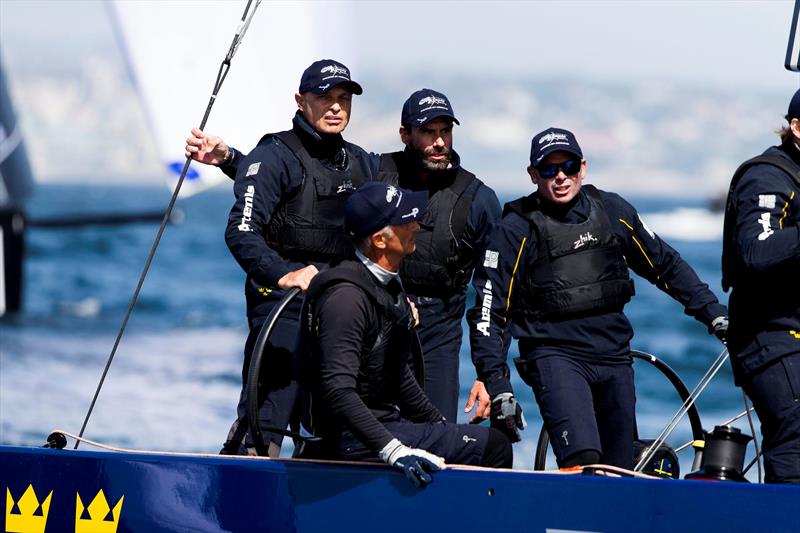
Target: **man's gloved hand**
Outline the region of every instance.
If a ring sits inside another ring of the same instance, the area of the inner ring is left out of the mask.
[[[727,345],[727,333],[729,322],[728,316],[719,316],[712,321],[709,328],[709,332],[715,335],[723,344]]]
[[[512,443],[520,441],[521,437],[519,430],[524,429],[527,425],[521,407],[511,392],[506,392],[498,395],[493,398],[491,404],[491,415],[490,426],[501,431],[509,438]]]
[[[416,487],[422,487],[432,482],[429,472],[434,472],[445,468],[444,460],[440,457],[421,449],[411,448],[402,444],[396,437],[386,445],[379,453],[380,459],[404,473],[407,479]]]

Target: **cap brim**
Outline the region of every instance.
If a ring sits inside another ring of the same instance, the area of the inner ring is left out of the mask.
[[[583,159],[583,154],[579,152],[573,148],[569,147],[559,146],[555,145],[545,149],[536,161],[531,161],[531,165],[535,167],[542,163],[543,160],[552,153],[560,151],[572,154]]]
[[[428,194],[426,191],[413,192],[409,191],[404,191],[398,210],[390,220],[388,225],[400,225],[415,222],[419,222],[424,216],[427,208]]]
[[[418,127],[423,125],[437,118],[448,118],[452,120],[455,124],[460,125],[460,123],[457,118],[450,113],[443,112],[441,113],[433,113],[429,115],[426,115],[422,121],[418,121],[413,125]]]
[[[361,95],[363,91],[362,87],[357,82],[344,80],[337,83],[333,83],[328,87],[326,89],[322,90],[315,86],[307,91],[316,94],[323,94],[338,86],[346,85],[353,94],[357,95]]]

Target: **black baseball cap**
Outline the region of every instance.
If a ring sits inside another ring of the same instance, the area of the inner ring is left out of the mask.
[[[793,96],[789,104],[788,110],[786,118],[790,123],[793,118],[800,118],[800,89],[798,89]]]
[[[346,84],[348,85],[353,94],[359,95],[363,93],[362,87],[350,78],[350,70],[340,62],[330,59],[323,59],[313,63],[303,72],[300,83],[298,92],[302,94],[307,92],[311,92],[315,94],[323,94],[337,85]]]
[[[531,147],[530,160],[531,166],[536,167],[550,154],[557,151],[564,151],[572,154],[582,159],[583,157],[581,149],[575,138],[574,134],[568,130],[551,127],[533,136]]]
[[[453,112],[452,107],[448,99],[444,94],[434,90],[424,88],[413,93],[405,102],[402,109],[401,118],[401,124],[408,127],[419,127],[436,118],[443,117],[452,119],[453,122],[460,125]]]
[[[345,228],[351,239],[358,239],[363,238],[387,226],[398,225],[421,220],[425,213],[428,196],[427,191],[415,192],[400,188],[394,185],[378,182],[368,182],[362,186],[348,198],[345,206],[344,221]]]

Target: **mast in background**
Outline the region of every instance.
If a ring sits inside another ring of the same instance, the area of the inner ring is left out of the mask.
[[[3,66],[0,62],[0,316],[10,311],[17,311],[21,308],[22,298],[23,263],[25,219],[23,202],[33,189],[33,176],[20,129],[16,119],[8,85],[5,79]]]

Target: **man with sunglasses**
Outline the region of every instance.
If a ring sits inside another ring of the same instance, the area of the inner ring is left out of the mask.
[[[683,304],[686,313],[704,324],[724,342],[727,325],[726,309],[678,253],[647,228],[634,208],[617,194],[602,191],[590,185],[582,186],[587,164],[572,132],[551,127],[533,137],[528,172],[538,191],[505,205],[503,217],[492,229],[483,261],[478,263],[472,282],[476,290],[476,306],[468,311],[473,363],[491,398],[491,425],[506,432],[513,441],[520,439],[519,430],[525,426],[522,411],[515,398],[506,361],[506,327],[519,342],[520,359],[514,360],[522,379],[532,387],[560,468],[601,462],[632,469],[635,428],[635,393],[629,342],[634,332],[622,309],[634,293],[629,268]]]

